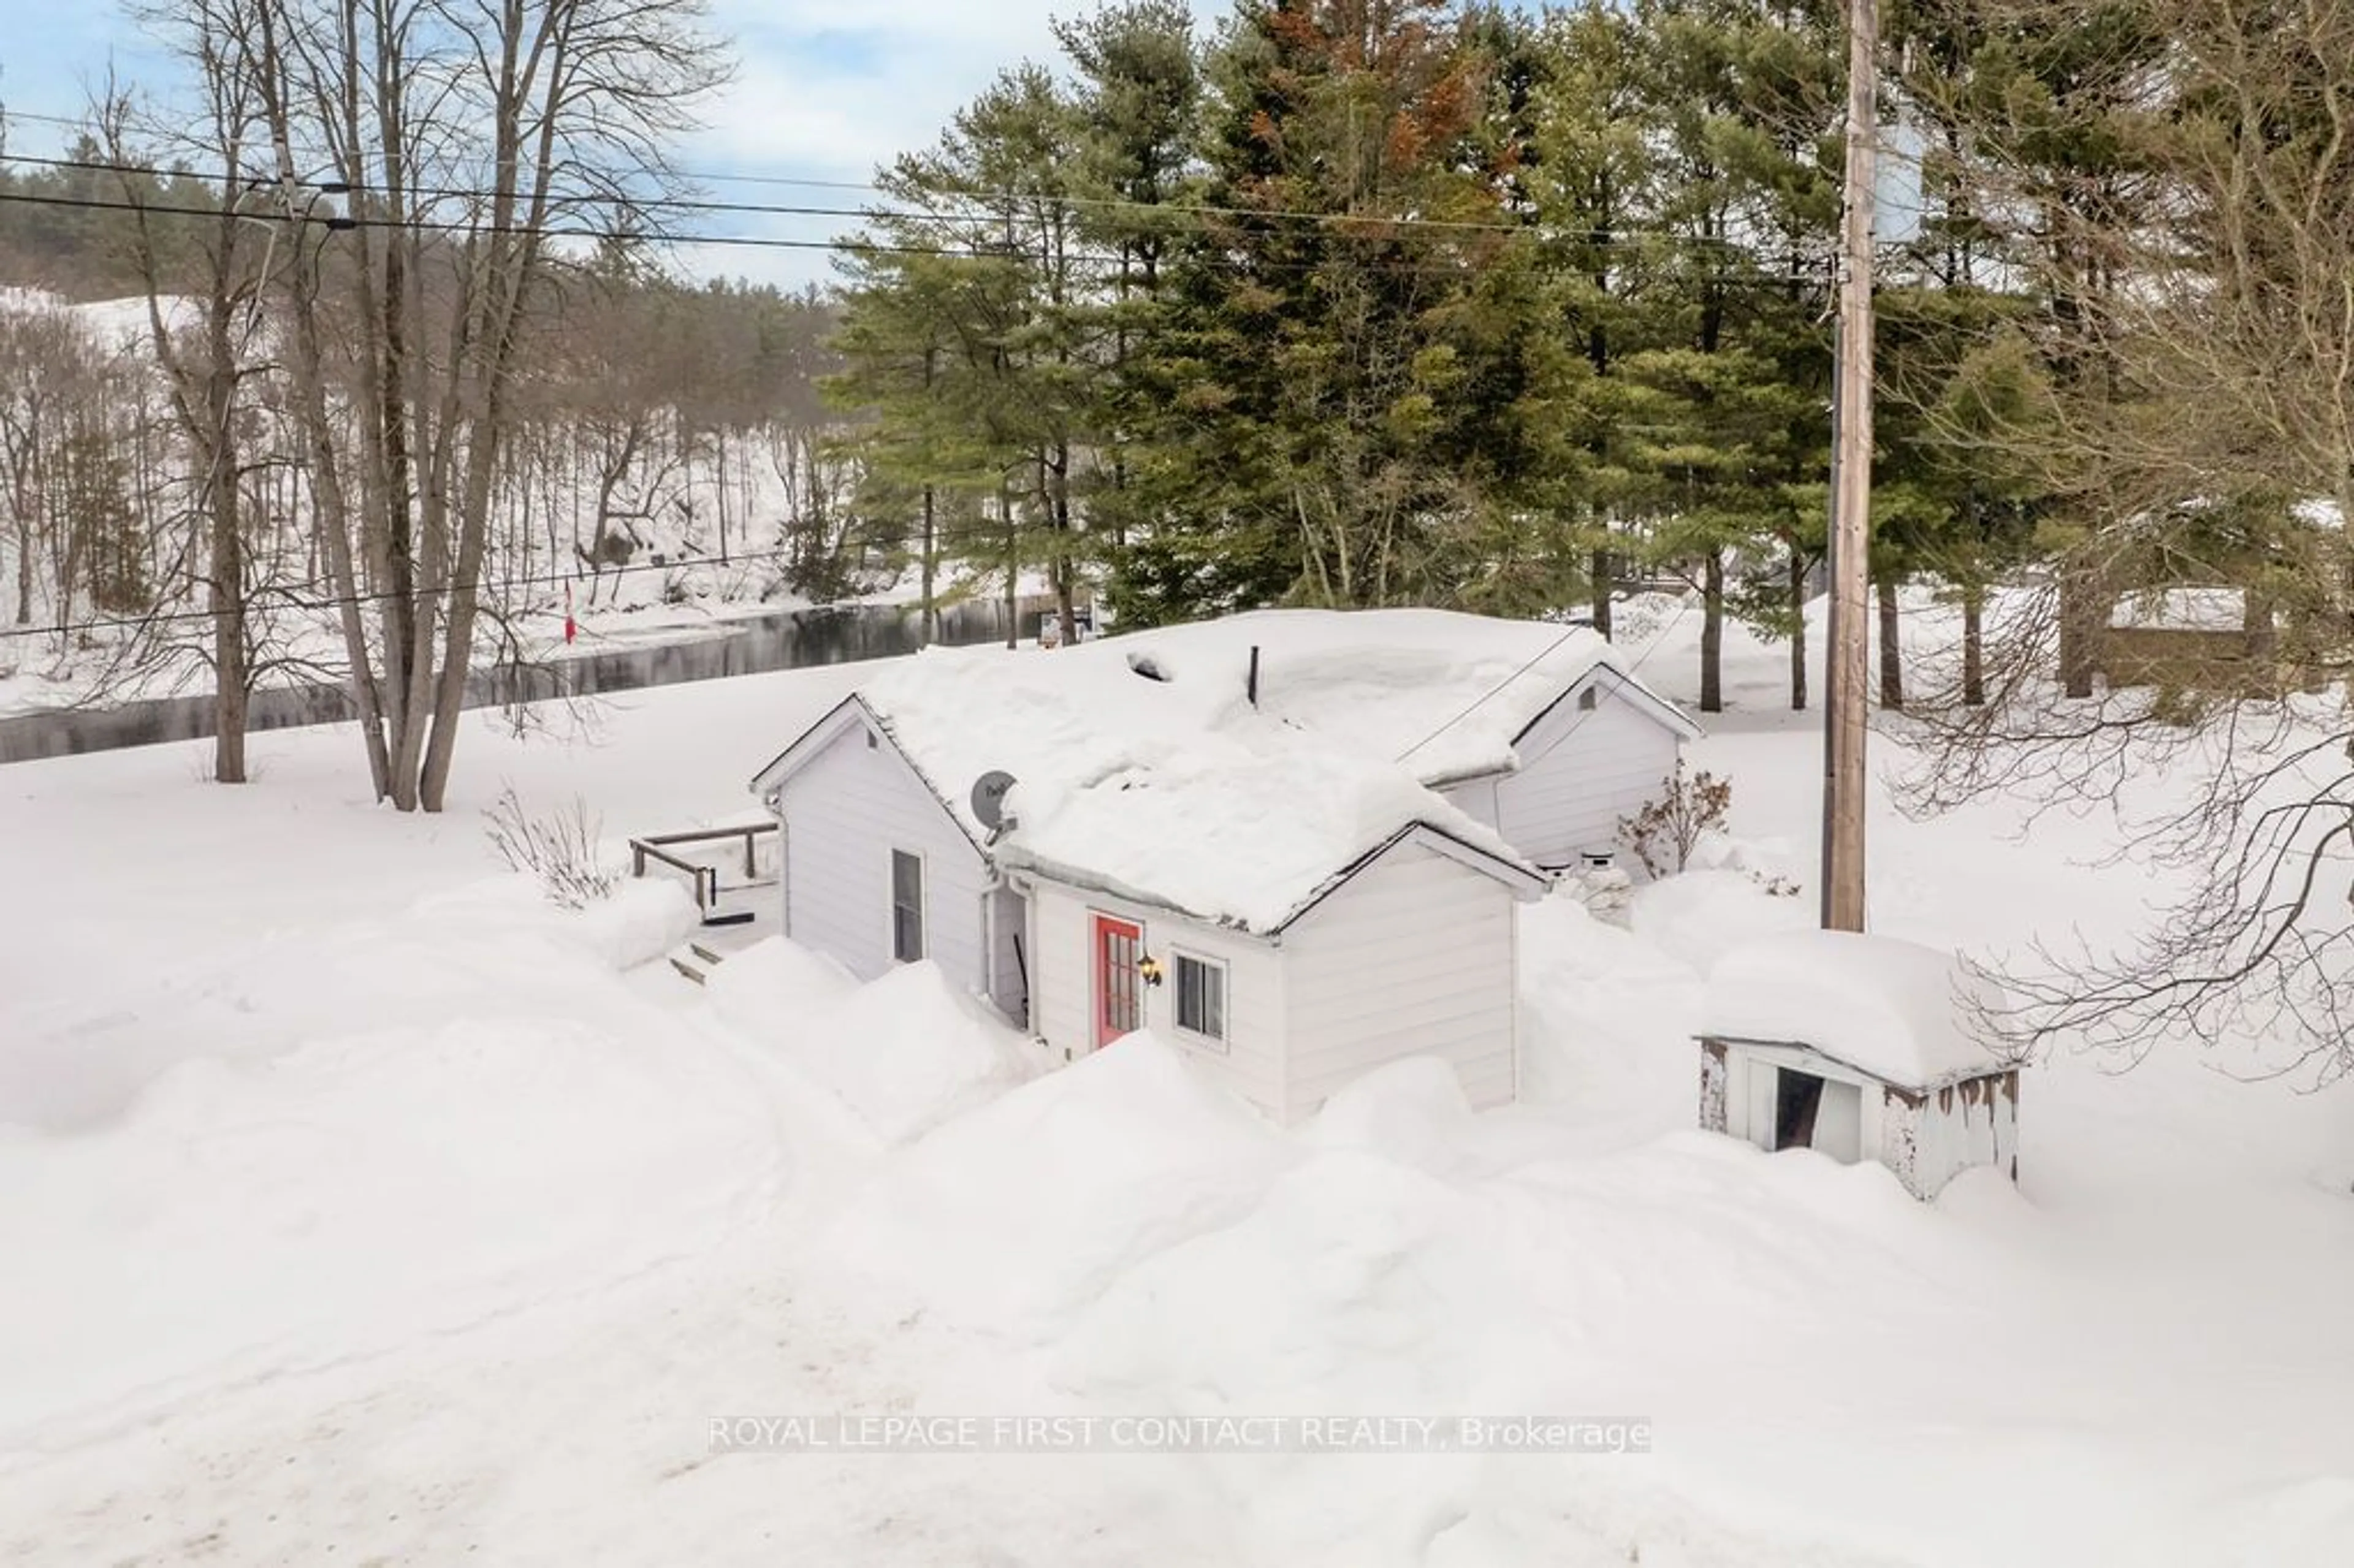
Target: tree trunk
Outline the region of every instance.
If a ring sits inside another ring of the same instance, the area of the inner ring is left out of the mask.
[[[725,424],[715,426],[713,433],[715,484],[717,516],[719,560],[724,567],[729,563],[729,517],[727,476],[727,432]]]
[[[1613,576],[1611,556],[1606,546],[1597,546],[1592,551],[1590,567],[1592,619],[1594,628],[1606,641],[1613,637]]]
[[[1875,585],[1880,650],[1880,698],[1882,708],[1901,711],[1904,705],[1897,583],[1893,577],[1883,576]]]
[[[216,692],[214,778],[223,785],[247,782],[246,736],[249,682],[243,545],[240,509],[241,475],[235,423],[239,372],[232,330],[236,302],[222,284],[210,302],[207,324],[208,367],[203,380],[204,454],[208,460],[204,502],[211,524],[208,574]]]
[[[2073,699],[2092,697],[2097,658],[2096,642],[2101,607],[2095,588],[2081,570],[2063,567],[2059,588],[2059,659],[2061,678],[2065,694]]]
[[[937,556],[936,493],[933,486],[928,484],[923,488],[920,576],[921,609],[921,644],[928,647],[938,641],[938,609],[936,599]]]
[[[236,458],[228,437],[228,420],[234,416],[226,394],[216,407],[222,421],[215,428],[224,444],[213,453],[214,474],[208,483],[212,531],[209,567],[216,694],[214,778],[217,783],[235,784],[247,782],[246,736],[249,673],[247,667],[243,558]],[[219,377],[233,387],[233,372]]]
[[[16,597],[14,620],[16,625],[28,625],[32,620],[32,599],[34,548],[29,526],[20,522],[17,534],[17,552],[16,578]]]
[[[324,349],[319,324],[316,255],[296,217],[296,175],[292,154],[292,111],[278,51],[273,15],[265,7],[259,19],[264,51],[260,85],[283,205],[296,240],[292,258],[294,285],[289,298],[294,353],[292,367],[298,421],[304,436],[308,461],[314,541],[323,546],[327,577],[336,600],[351,690],[376,801],[391,794],[390,762],[384,730],[382,704],[367,644],[352,534],[354,514],[345,480],[325,388]]]
[[[1703,620],[1700,648],[1701,666],[1700,708],[1704,713],[1723,712],[1722,671],[1722,651],[1724,619],[1724,563],[1722,550],[1711,548],[1705,556],[1703,585]]]
[[[1018,649],[1020,638],[1019,615],[1019,559],[1018,535],[1009,497],[1004,485],[1001,483],[998,496],[1001,518],[1006,529],[1005,596],[1007,649]]]
[[[1054,445],[1051,459],[1044,466],[1055,550],[1052,572],[1060,634],[1058,647],[1075,647],[1078,641],[1076,612],[1073,551],[1072,514],[1069,491],[1070,449],[1066,441]]]
[[[1978,706],[1985,705],[1983,629],[1984,588],[1974,584],[1964,589],[1962,600],[1963,622],[1963,659],[1962,700],[1966,705]]]
[[[1793,711],[1803,711],[1808,707],[1808,694],[1807,665],[1806,593],[1807,564],[1802,552],[1793,547],[1788,559],[1788,607],[1792,619],[1790,660],[1791,705]]]

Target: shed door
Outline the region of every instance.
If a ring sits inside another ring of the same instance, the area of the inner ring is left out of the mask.
[[[1094,916],[1095,979],[1095,1047],[1098,1048],[1140,1027],[1142,1021],[1141,980],[1137,969],[1141,948],[1140,926],[1101,914]]]

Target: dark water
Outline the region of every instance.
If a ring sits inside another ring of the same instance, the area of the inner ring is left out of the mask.
[[[855,606],[805,609],[730,622],[725,630],[694,641],[611,651],[560,662],[477,670],[469,682],[468,707],[614,692],[910,653],[921,644],[920,614],[912,608]],[[215,705],[209,694],[133,702],[102,709],[37,714],[0,720],[0,764],[211,736]],[[340,722],[356,716],[348,692],[341,687],[310,685],[256,692],[250,700],[249,731]],[[999,600],[971,600],[941,610],[939,641],[960,645],[1002,641],[1006,609]]]

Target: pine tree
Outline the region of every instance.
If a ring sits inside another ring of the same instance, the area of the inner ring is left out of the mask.
[[[1793,702],[1804,702],[1803,618],[1797,608],[1807,564],[1823,537],[1829,438],[1830,242],[1837,225],[1838,32],[1827,6],[1807,4],[1756,5],[1742,0],[1649,0],[1636,12],[1657,70],[1649,84],[1660,116],[1657,254],[1643,289],[1657,345],[1628,357],[1630,450],[1652,519],[1646,546],[1656,557],[1689,572],[1702,599],[1700,707],[1721,711],[1723,630],[1728,610],[1746,610],[1766,630],[1793,639]],[[1734,574],[1768,556],[1779,563],[1772,587],[1745,591]]]
[[[1500,563],[1499,546],[1520,552],[1541,499],[1529,483],[1555,435],[1546,417],[1559,373],[1529,227],[1506,206],[1508,167],[1520,150],[1482,122],[1495,60],[1438,0],[1262,0],[1242,5],[1210,58],[1203,217],[1174,257],[1170,312],[1149,373],[1157,398],[1155,528],[1131,550],[1122,612],[1148,620],[1195,614],[1280,598],[1321,605],[1549,599],[1553,550]]]

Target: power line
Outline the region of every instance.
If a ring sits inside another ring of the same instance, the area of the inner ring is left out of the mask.
[[[858,237],[805,239],[765,236],[638,231],[531,223],[480,224],[416,216],[401,217],[355,216],[334,218],[332,227],[347,229],[440,234],[461,238],[490,234],[599,242],[632,242],[820,252],[857,257],[889,256],[1010,262],[1025,259],[1028,252],[1005,246],[912,244]],[[0,203],[189,218],[265,217],[262,214],[237,214],[221,209],[16,192],[0,192]],[[1394,274],[1455,272],[1467,264],[1447,256],[1383,258],[1357,264],[1364,270]],[[1721,286],[1784,289],[1792,282],[1787,275],[1760,271],[1755,274],[1719,273],[1709,280]],[[1315,258],[1254,257],[1249,264],[1257,270],[1311,272],[1325,264]],[[1068,264],[1115,267],[1126,258],[1082,250],[1065,253],[1061,260]],[[1535,229],[1521,229],[1533,241],[1546,238]],[[1362,238],[1382,239],[1388,236],[1369,234]]]
[[[979,188],[953,194],[960,211],[935,212],[872,205],[845,207],[666,197],[648,198],[649,208],[724,214],[854,218],[862,221],[972,222],[990,217],[992,207],[1031,205],[1060,210],[1101,209],[1181,218],[1221,217],[1342,228],[1363,226],[1383,228],[1528,235],[1540,238],[1575,238],[1525,221],[1415,217],[1216,204],[1174,199],[1154,203],[1131,197]],[[896,185],[867,181],[679,169],[679,177],[698,183],[873,193],[899,199]],[[1702,235],[1656,229],[1614,229],[1606,244],[1623,241],[1741,253],[1745,242],[1728,236]],[[190,172],[96,161],[0,154],[0,161],[54,167],[151,175]],[[87,130],[86,120],[5,109],[0,122],[11,118]],[[408,194],[455,200],[486,200],[486,193],[461,188],[407,186]],[[757,245],[758,237],[662,237],[675,244]],[[568,203],[621,202],[620,195],[582,194],[561,198]],[[771,241],[783,249],[826,249],[851,242]],[[347,182],[348,188],[380,193],[386,188],[376,182]],[[1899,250],[1910,241],[1893,239],[1879,242],[1882,249]],[[1832,252],[1805,259],[1828,264]],[[1074,259],[1109,261],[1118,258],[1086,257]],[[224,185],[245,183],[240,176]],[[258,183],[276,185],[273,176]],[[610,238],[632,238],[620,231]]]
[[[1121,196],[981,189],[956,193],[956,200],[970,205],[1042,203],[1063,208],[1098,208],[1165,214],[1171,212],[1338,224],[1376,222],[1406,227],[1498,232],[1522,232],[1527,225],[1505,221],[1402,217],[1387,218],[1300,209],[1259,207],[1173,201],[1153,202]],[[680,177],[695,182],[894,194],[896,187],[884,183],[681,170]],[[663,200],[653,205],[690,210],[867,217],[875,215],[869,208],[808,207],[679,198]],[[143,167],[72,159],[52,159],[8,154],[10,162],[133,173],[159,173]],[[1,115],[74,127],[84,124],[66,118],[6,111]],[[463,197],[482,193],[411,186],[412,194]],[[897,211],[887,216],[917,218],[935,215]],[[380,185],[354,181],[357,189],[382,190]]]
[[[1537,666],[1581,631],[1595,632],[1591,626],[1572,622],[1553,641],[1394,759],[1400,763],[1462,721]],[[1690,609],[1691,596],[1687,593],[1669,624],[1655,634],[1641,654],[1618,673],[1630,681]],[[1600,708],[1579,713],[1561,736],[1565,740]]]
[[[1162,202],[1055,193],[979,190],[949,193],[941,209],[911,208],[905,206],[824,207],[665,196],[645,198],[644,210],[776,217],[850,218],[865,223],[970,224],[995,222],[1003,215],[991,204],[1043,208],[1068,215],[1068,208],[1105,207],[1192,223],[1205,230],[1208,217],[1301,224],[1368,232],[1343,238],[1384,238],[1399,230],[1500,234],[1546,240],[1578,237],[1534,222],[1452,219],[1222,205],[1177,199]],[[1730,237],[1636,228],[1613,229],[1605,244],[1681,245],[1716,252],[1741,253],[1744,242]],[[120,162],[0,154],[0,162],[60,169],[155,176],[168,175],[210,179],[186,169],[166,170]],[[864,241],[783,241],[757,237],[635,234],[617,229],[583,234],[583,238],[647,238],[677,244],[790,244],[808,249],[832,245],[887,250],[893,247]],[[752,181],[895,194],[893,186],[759,176],[690,175],[697,179]],[[404,195],[464,202],[486,202],[491,193],[468,187],[406,185]],[[610,205],[620,209],[633,199],[620,193],[577,192],[550,197],[558,206]],[[358,226],[468,227],[424,217],[356,219]],[[219,179],[220,187],[276,185],[274,177],[239,175]],[[387,188],[378,183],[337,181],[328,189],[384,194]],[[1071,259],[1108,264],[1122,259],[1081,252]],[[183,210],[142,204],[151,213]]]
[[[529,224],[472,225],[449,219],[353,217],[340,221],[349,228],[466,235],[493,233],[533,238],[593,240],[646,240],[668,244],[986,260],[1003,259],[1005,253],[969,247],[914,246],[852,238],[802,239],[759,236],[646,233]],[[39,195],[22,192],[0,192],[0,203],[87,210],[115,211],[153,216],[219,219],[232,215],[217,209]],[[1072,260],[1111,263],[1116,258],[1078,256]]]

